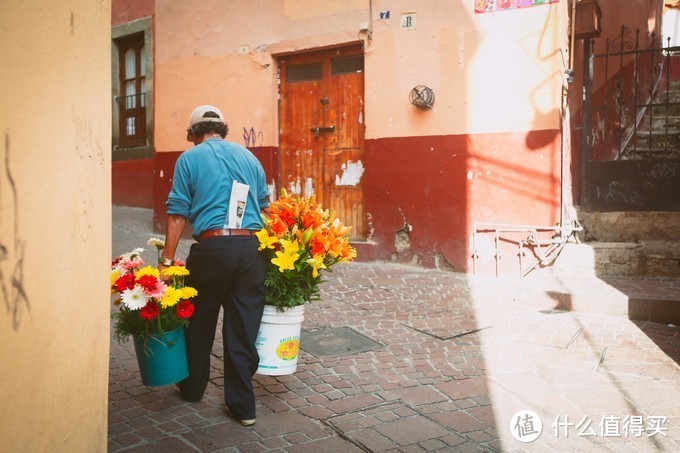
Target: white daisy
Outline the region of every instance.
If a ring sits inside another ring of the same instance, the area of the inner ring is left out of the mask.
[[[154,237],[153,237],[149,239],[147,243],[148,245],[156,247],[156,249],[160,250],[164,248],[165,244],[165,240],[161,239]]]
[[[121,298],[123,303],[128,309],[133,310],[137,310],[142,308],[147,304],[149,299],[140,286],[135,285],[133,289],[127,289],[121,294]]]

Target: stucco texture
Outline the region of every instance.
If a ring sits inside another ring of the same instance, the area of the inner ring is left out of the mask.
[[[5,87],[0,112],[0,271],[0,355],[3,364],[0,379],[0,451],[106,451],[109,330],[109,284],[111,241],[110,145],[111,129],[110,29],[111,13],[109,0],[90,1],[68,0],[56,3],[43,0],[0,3],[0,44],[5,64],[0,65],[0,84]]]
[[[225,1],[214,0],[198,6],[173,2],[158,3],[156,11],[157,123],[157,151],[177,151],[183,147],[179,133],[194,104],[210,101],[223,108],[235,131],[252,127],[264,133],[263,146],[277,144],[276,57],[282,54],[359,41],[364,41],[366,74],[366,138],[422,136],[448,134],[501,132],[559,128],[560,89],[564,58],[559,49],[564,39],[558,4],[477,16],[465,1],[433,0],[425,6],[419,1],[401,1],[397,9],[388,1],[373,1],[373,21],[369,16],[369,1],[326,2],[322,9],[301,1],[288,1],[277,4],[254,2],[227,5]],[[426,85],[434,90],[437,102],[428,116],[408,103],[410,90],[417,85]],[[414,29],[401,29],[401,14],[416,13],[418,26]],[[390,10],[390,20],[377,19],[381,10]],[[371,23],[371,40],[362,28]]]

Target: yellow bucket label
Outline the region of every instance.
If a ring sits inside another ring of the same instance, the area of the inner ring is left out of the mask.
[[[278,346],[276,350],[276,354],[280,359],[285,360],[292,360],[296,358],[298,354],[299,348],[299,340],[295,339],[288,339],[288,340],[281,342]]]

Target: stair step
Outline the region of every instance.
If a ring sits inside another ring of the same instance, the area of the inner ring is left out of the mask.
[[[667,115],[678,115],[680,112],[680,103],[671,103],[667,104],[663,103],[654,103],[651,107],[646,110],[646,115],[650,115],[650,111],[652,117],[661,117]]]
[[[667,279],[611,277],[604,277],[602,280],[628,297],[628,319],[666,324],[680,325],[680,280]]]
[[[676,88],[670,88],[672,89],[657,92],[656,96],[654,98],[654,104],[664,104],[668,101],[669,104],[676,103],[680,103],[680,90]]]
[[[655,116],[651,118],[651,129],[656,130],[662,130],[665,132],[667,126],[669,132],[673,129],[680,130],[680,115],[675,114],[673,115],[669,114],[668,116],[664,115],[660,116]],[[638,131],[645,130],[649,130],[649,117],[645,117],[637,129]]]
[[[576,244],[566,244],[555,263],[557,271],[572,275],[621,276],[658,277],[680,278],[680,242],[653,241],[636,243],[626,242],[595,242]]]
[[[680,148],[652,148],[639,146],[635,147],[630,144],[621,154],[621,160],[628,160],[651,159],[675,159],[680,158]]]
[[[611,242],[668,241],[680,241],[680,212],[668,211],[648,211],[644,212],[628,211],[598,212],[592,212],[577,208],[578,217],[585,230],[585,234],[580,237],[582,242],[590,241]]]
[[[659,126],[654,128],[650,131],[648,127],[641,127],[636,130],[636,135],[640,138],[646,138],[650,137],[654,138],[665,137],[676,139],[680,133],[680,128],[676,127],[670,127],[666,128],[664,124],[664,126]]]

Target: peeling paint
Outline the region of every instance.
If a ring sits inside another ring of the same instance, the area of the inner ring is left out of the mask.
[[[160,178],[163,178],[164,176],[164,171],[161,169],[159,174]]]
[[[276,189],[276,185],[274,181],[272,179],[272,182],[267,185],[269,193],[269,199],[272,204],[277,198]]]
[[[592,139],[593,141],[591,146],[596,146],[599,142],[604,143],[605,141],[605,118],[599,113],[597,114],[596,123],[597,123],[592,133]]]
[[[350,160],[340,166],[343,172],[342,176],[336,175],[336,179],[335,186],[355,186],[359,183],[362,176],[364,172],[364,167],[362,162],[358,160],[355,164]]]
[[[372,215],[370,212],[366,212],[367,230],[367,234],[366,241],[372,241],[374,233],[374,228],[372,220]]]
[[[313,179],[311,178],[307,178],[304,188],[304,193],[303,191],[304,197],[310,198],[314,194]]]
[[[473,173],[470,169],[467,173],[467,179],[471,180],[472,178],[473,180]]]
[[[413,227],[406,222],[403,227],[396,232],[395,237],[395,248],[397,253],[402,253],[410,249],[411,243],[410,237],[410,233]]]
[[[289,184],[288,190],[290,194],[299,195],[301,194],[301,189],[300,180],[299,178],[295,181],[291,181]]]
[[[363,98],[359,97],[359,101],[360,107],[358,115],[358,120],[359,124],[363,124],[363,109],[364,103]]]

